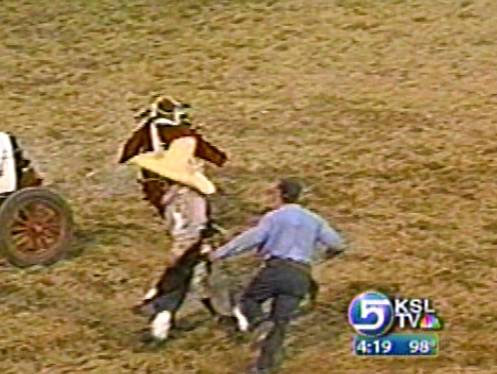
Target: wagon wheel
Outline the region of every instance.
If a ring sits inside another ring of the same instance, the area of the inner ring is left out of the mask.
[[[0,250],[12,264],[22,267],[38,264],[46,265],[56,262],[67,252],[72,238],[73,222],[71,210],[65,201],[58,195],[44,188],[35,187],[23,189],[9,196],[0,207]]]

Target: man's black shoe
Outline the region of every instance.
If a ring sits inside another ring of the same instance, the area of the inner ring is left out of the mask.
[[[253,332],[253,336],[252,341],[250,348],[253,350],[255,350],[259,349],[262,343],[267,336],[271,330],[273,328],[274,324],[272,321],[266,320],[258,324],[255,328]]]

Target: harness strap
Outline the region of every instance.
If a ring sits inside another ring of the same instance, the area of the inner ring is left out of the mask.
[[[177,123],[168,119],[164,118],[159,118],[152,120],[150,123],[150,132],[152,143],[152,147],[154,152],[158,152],[162,150],[162,142],[160,138],[158,129],[157,125],[167,125],[172,126],[177,125]]]

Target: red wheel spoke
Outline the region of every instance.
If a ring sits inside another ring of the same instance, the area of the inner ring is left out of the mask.
[[[47,242],[45,237],[41,236],[39,236],[36,240],[37,245],[37,249],[42,250],[44,250],[48,249],[49,246]]]
[[[37,216],[39,215],[43,215],[42,211],[46,208],[41,204],[37,203],[33,203],[26,206],[26,208],[30,211],[31,215]]]
[[[48,235],[53,237],[57,237],[61,235],[61,232],[60,227],[50,226],[45,226],[44,229],[44,235]]]
[[[42,223],[50,221],[57,217],[58,215],[56,212],[51,209],[44,207],[37,209],[35,214],[34,215],[36,218],[38,222]]]
[[[52,224],[57,222],[60,221],[59,217],[57,216],[52,216],[50,217],[46,216],[42,218],[37,220],[40,224]]]
[[[39,251],[40,250],[46,249],[46,247],[44,245],[41,237],[37,237],[33,239],[34,246],[33,246],[35,250]]]
[[[31,238],[30,238],[27,236],[23,236],[18,238],[21,240],[18,240],[14,241],[14,242],[16,246],[19,250],[24,252],[29,251],[29,249],[33,247]]]
[[[43,242],[45,243],[45,247],[48,248],[52,246],[52,245],[56,243],[56,240],[52,237],[45,236],[44,238],[43,236]]]
[[[30,235],[14,235],[16,236],[12,236],[12,238],[17,245],[20,245],[28,242],[32,239],[28,236]]]
[[[29,223],[25,220],[22,220],[17,217],[13,219],[13,225],[20,226],[25,226]]]
[[[11,227],[11,230],[10,230],[12,234],[21,233],[26,233],[29,229],[27,227],[19,225],[18,225]]]
[[[61,223],[61,218],[58,216],[54,216],[47,219],[42,222],[44,224],[55,225],[59,225],[60,221]]]
[[[61,225],[59,221],[55,222],[45,222],[41,225],[44,227],[54,228],[59,229],[61,228]]]
[[[47,233],[44,233],[41,237],[54,242],[57,239],[58,235],[55,235],[52,233],[45,232]]]
[[[28,219],[28,214],[26,214],[26,210],[22,208],[20,208],[18,212],[18,215],[21,219],[26,220]]]
[[[20,210],[19,210],[16,215],[14,219],[14,222],[18,222],[22,224],[24,224],[29,221],[29,219],[27,215],[26,215],[24,211]]]

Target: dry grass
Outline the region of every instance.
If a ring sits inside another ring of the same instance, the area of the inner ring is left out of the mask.
[[[306,202],[333,222],[352,242],[350,254],[317,270],[323,288],[320,311],[303,319],[295,328],[282,373],[497,373],[496,262],[497,229],[496,164],[497,73],[496,68],[497,3],[489,0],[428,1],[316,0],[252,1],[54,0],[47,2],[28,0],[3,0],[0,7],[0,87],[1,129],[15,132],[52,185],[71,201],[79,226],[76,256],[47,269],[0,268],[0,372],[5,373],[240,373],[250,359],[246,346],[234,343],[201,312],[184,318],[199,326],[159,351],[140,347],[135,336],[144,323],[127,310],[160,270],[167,244],[161,224],[141,199],[131,170],[115,166],[117,149],[132,128],[131,111],[157,92],[169,93],[191,102],[210,139],[227,150],[232,158],[226,168],[209,173],[226,192],[216,199],[216,212],[223,225],[238,230],[261,205],[258,190],[278,175],[299,175],[312,187]],[[426,360],[358,359],[350,354],[351,329],[346,325],[346,307],[352,296],[368,288],[379,288],[409,296],[432,297],[445,322],[440,358]],[[236,259],[229,266],[240,266]]]

